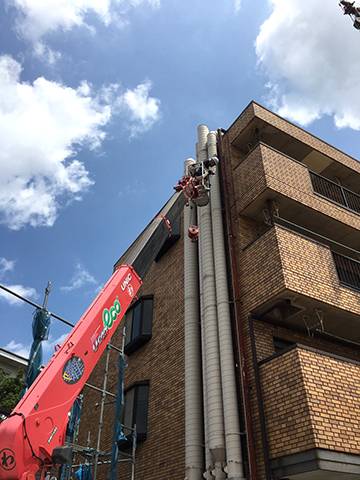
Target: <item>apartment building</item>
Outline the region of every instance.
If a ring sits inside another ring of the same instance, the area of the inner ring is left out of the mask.
[[[146,277],[137,298],[121,323],[126,326],[125,351],[128,367],[124,376],[126,406],[121,421],[130,428],[136,424],[138,439],[136,454],[135,479],[142,480],[259,479],[354,480],[360,475],[360,163],[333,147],[255,103],[251,102],[229,129],[210,133],[206,125],[199,126],[195,162],[217,155],[220,161],[211,180],[210,203],[203,207],[188,206]],[[86,388],[79,440],[84,445],[90,430],[91,446],[97,443],[100,393]],[[100,451],[111,451],[114,410],[113,397],[108,396],[103,414]],[[117,386],[116,351],[111,351],[106,390],[115,393]],[[102,387],[105,364],[104,354],[88,382]],[[131,465],[126,463],[118,465],[118,478],[131,478]],[[131,430],[124,430],[128,438],[118,444],[125,453],[131,453]],[[189,226],[199,225],[199,240],[192,243],[187,234]],[[99,465],[96,478],[109,479],[109,466]],[[111,342],[120,348],[122,344],[122,329],[120,325]]]
[[[20,369],[25,373],[27,368],[28,363],[27,359],[21,356],[0,347],[0,368],[4,369],[6,377],[15,377]]]
[[[16,377],[20,370],[25,374],[28,364],[28,360],[3,348],[0,347],[0,368],[5,372],[5,377]],[[1,406],[0,407],[0,420],[6,418],[10,414],[10,410]]]

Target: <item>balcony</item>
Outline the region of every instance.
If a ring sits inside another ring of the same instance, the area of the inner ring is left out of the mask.
[[[283,353],[275,355],[259,363],[262,395],[271,469],[274,479],[282,478],[312,480],[330,479],[335,480],[358,480],[360,475],[360,363],[303,346],[295,345],[286,349]]]
[[[285,219],[323,236],[357,250],[359,246],[360,214],[360,195],[328,180],[316,173],[316,163],[312,164],[312,171],[310,172],[307,165],[299,162],[264,144],[260,143],[242,160],[234,170],[233,177],[236,191],[240,192],[234,203],[237,213],[251,218],[262,223],[269,217],[267,213],[269,200],[275,213]],[[353,176],[360,186],[360,176],[353,170]]]
[[[358,214],[360,214],[360,196],[349,190],[311,171],[309,171],[310,176],[314,192],[328,199],[353,211]]]
[[[319,322],[317,312],[322,312],[324,332],[360,343],[360,262],[334,252],[327,246],[281,226],[274,225],[244,249],[239,267],[241,296],[244,311],[261,315],[276,303],[287,300],[296,308],[290,317],[279,314],[277,318],[274,311],[272,319],[278,323],[287,327],[294,327],[303,331]]]
[[[319,139],[314,136],[255,103],[251,103],[235,122],[228,131],[229,141],[233,150],[234,158],[243,158],[250,148],[254,147],[259,141],[307,166],[309,170],[335,181],[340,180],[341,184],[349,190],[360,194],[360,184],[359,180],[360,166],[358,161]]]

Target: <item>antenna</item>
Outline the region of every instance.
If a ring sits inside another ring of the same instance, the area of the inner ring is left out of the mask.
[[[45,290],[45,295],[43,305],[43,309],[46,309],[46,307],[49,295],[51,291],[50,285],[51,287],[51,281],[49,281]]]

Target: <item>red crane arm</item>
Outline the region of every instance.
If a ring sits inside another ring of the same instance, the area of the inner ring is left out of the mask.
[[[35,480],[35,473],[43,466],[49,466],[55,463],[66,463],[62,457],[72,453],[68,447],[64,447],[66,427],[68,422],[68,412],[79,394],[123,316],[130,305],[140,286],[144,277],[169,235],[169,227],[179,216],[189,197],[198,197],[197,187],[186,178],[173,196],[150,224],[125,258],[124,264],[115,271],[108,282],[68,336],[11,414],[0,426],[0,480]],[[47,469],[43,468],[42,479]],[[184,187],[187,191],[187,195],[183,195]]]
[[[117,269],[95,300],[74,328],[14,410],[11,417],[1,424],[0,453],[0,480],[17,479],[35,480],[35,474],[42,464],[51,464],[54,448],[64,445],[69,411],[131,302],[142,282],[132,267],[124,265]]]

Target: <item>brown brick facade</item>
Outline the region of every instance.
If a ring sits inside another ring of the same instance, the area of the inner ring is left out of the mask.
[[[280,226],[275,225],[258,238],[241,253],[241,259],[239,271],[241,279],[241,291],[244,311],[252,311],[285,290],[297,293],[312,298],[355,314],[360,315],[359,293],[355,291],[340,285],[331,252],[328,247]]]
[[[360,319],[360,293],[340,285],[332,255],[329,247],[278,225],[267,229],[257,212],[267,207],[266,200],[276,195],[292,201],[298,210],[309,209],[321,216],[321,221],[326,223],[326,219],[337,220],[337,227],[340,231],[343,225],[360,231],[360,216],[317,195],[313,191],[307,167],[299,162],[266,145],[260,144],[249,153],[241,151],[232,144],[254,119],[254,115],[304,143],[354,170],[355,175],[360,171],[358,162],[259,106],[252,103],[234,123],[223,138],[224,159],[226,163],[241,297],[245,339],[246,355],[248,362],[257,460],[260,479],[266,479],[265,473],[258,407],[247,318],[251,311],[259,312],[279,299],[291,298],[301,303],[301,299],[313,301],[311,309],[304,310],[304,314],[312,313],[311,322],[315,324],[314,313],[316,307],[325,309],[324,319],[326,331],[347,324],[344,315],[352,311],[353,331],[357,331]],[[310,352],[294,350],[271,361],[273,370],[265,378],[264,369],[270,367],[265,364],[261,366],[261,388],[265,390],[264,394],[266,426],[271,458],[319,448],[327,449],[330,444],[320,440],[326,426],[329,443],[337,433],[338,425],[334,427],[331,419],[317,425],[314,418],[316,408],[316,388],[310,391],[315,403],[311,406],[315,409],[310,415],[308,382],[311,383],[311,373],[307,372],[307,382],[303,381],[302,360]],[[300,313],[298,322],[292,321],[279,325],[254,320],[256,351],[258,362],[274,354],[274,336],[289,342],[299,343],[350,359],[360,360],[359,348],[320,334],[308,334]],[[338,419],[339,425],[344,421],[341,430],[342,438],[330,448],[339,452],[360,454],[360,447],[338,448],[341,442],[349,446],[357,420],[351,425],[342,419]],[[322,398],[330,412],[334,403],[331,399],[334,388],[335,378],[329,375],[325,383],[334,386]],[[347,375],[353,375],[352,368],[360,368],[345,362]],[[280,391],[287,398],[283,405],[278,405]],[[352,409],[357,400],[355,395],[348,403],[348,408]],[[342,392],[348,388],[348,380],[338,388]],[[321,355],[322,365],[331,360]],[[285,412],[276,416],[279,408],[283,408]],[[332,324],[329,326],[329,315],[333,315]],[[321,382],[321,374],[316,379]],[[280,199],[280,217],[282,212]]]
[[[306,166],[290,158],[263,144],[259,144],[234,170],[233,177],[236,190],[239,194],[235,199],[237,211],[240,213],[263,192],[268,189],[296,202],[304,207],[308,207],[353,228],[360,229],[360,216],[317,195],[313,191],[308,170]],[[260,208],[264,208],[267,204],[263,204]]]
[[[296,348],[265,363],[260,367],[263,397],[269,446],[270,458],[274,458],[292,454],[313,448],[318,448],[354,454],[359,454],[360,448],[359,426],[360,400],[359,394],[360,366],[358,362],[352,363],[343,358],[327,355],[319,351],[303,348]]]
[[[231,126],[228,130],[228,138],[229,144],[232,144],[236,139],[244,130],[255,117],[276,128],[280,132],[284,133],[306,145],[311,147],[356,171],[360,172],[359,162],[353,158],[345,154],[334,147],[324,142],[302,129],[294,125],[258,104],[252,101],[238,118]]]

